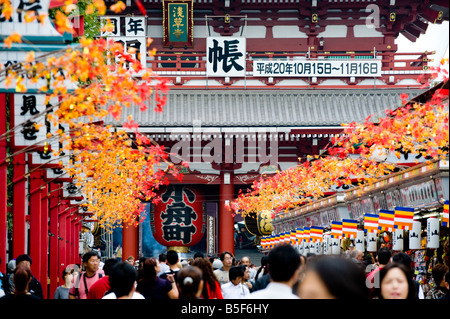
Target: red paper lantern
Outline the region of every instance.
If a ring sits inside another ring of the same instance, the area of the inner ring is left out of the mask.
[[[171,247],[176,246],[192,246],[198,243],[202,238],[205,232],[205,225],[206,221],[203,208],[204,200],[203,196],[199,191],[194,188],[185,186],[169,186],[161,195],[161,201],[155,207],[154,211],[151,215],[151,227],[155,240],[162,245]]]

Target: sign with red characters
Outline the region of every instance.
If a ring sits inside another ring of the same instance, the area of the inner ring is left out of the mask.
[[[206,220],[203,207],[204,201],[203,195],[199,191],[194,188],[176,185],[178,186],[169,186],[161,196],[161,201],[155,207],[154,211],[151,215],[151,226],[154,237],[159,243],[165,246],[192,246],[198,243],[202,238],[205,233],[206,225]]]

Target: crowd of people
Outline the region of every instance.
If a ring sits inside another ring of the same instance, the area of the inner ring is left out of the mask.
[[[170,250],[156,257],[141,258],[136,265],[133,257],[124,261],[109,259],[102,263],[97,253],[93,251],[86,253],[82,258],[82,271],[72,268],[67,268],[62,272],[63,283],[54,291],[53,299],[250,299],[445,299],[449,299],[449,270],[446,265],[438,264],[433,267],[432,274],[435,285],[424,291],[419,283],[414,280],[410,257],[402,252],[394,254],[387,248],[381,248],[376,255],[375,260],[366,259],[361,251],[354,250],[348,254],[333,256],[300,255],[296,249],[289,245],[283,245],[273,248],[268,255],[262,257],[260,268],[251,264],[249,256],[237,261],[231,252],[224,252],[217,258],[208,258],[197,252],[191,260],[180,262],[178,253]],[[30,268],[32,261],[29,255],[21,255],[8,263],[9,274],[0,274],[0,297],[7,299],[43,299],[42,286],[32,274]]]

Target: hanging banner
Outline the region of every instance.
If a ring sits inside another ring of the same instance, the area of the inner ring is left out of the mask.
[[[367,251],[370,252],[377,252],[377,234],[372,232],[368,232],[367,235],[367,239],[366,237],[367,243]]]
[[[379,216],[376,214],[366,214],[368,213],[364,214],[364,231],[367,232],[378,233],[378,229],[379,223],[378,225]]]
[[[323,227],[317,226],[311,226],[310,230],[310,234],[312,242],[314,243],[318,242],[322,242],[323,231]]]
[[[355,249],[359,250],[359,251],[363,252],[365,251],[364,242],[364,231],[360,230],[358,230],[356,234],[355,245]]]
[[[379,230],[384,231],[391,231],[391,233],[394,229],[394,222],[395,212],[390,210],[380,210],[379,213],[379,222],[378,220],[379,226]]]
[[[395,208],[394,219],[394,228],[397,229],[403,229],[408,230],[412,228],[412,226],[414,215],[414,208],[396,206]]]
[[[245,77],[246,73],[246,38],[240,37],[207,37],[207,62],[206,64],[208,77]]]
[[[342,222],[336,221],[332,221],[331,226],[331,237],[334,238],[338,239],[342,238]]]
[[[358,223],[357,220],[349,219],[343,219],[342,222],[342,231],[343,237],[349,238],[351,239],[356,238],[357,232],[357,227]]]
[[[402,251],[404,246],[404,230],[402,229],[395,229],[394,233],[393,234],[393,246],[392,250],[397,251]]]
[[[194,39],[193,32],[193,0],[163,0],[163,46],[176,48],[185,47],[192,47]]]
[[[443,215],[442,226],[445,227],[449,227],[449,200],[445,200],[443,210]]]
[[[422,249],[421,240],[421,222],[417,221],[413,221],[412,229],[409,232],[409,248],[412,249]]]
[[[435,249],[439,248],[439,231],[440,233],[439,224],[439,219],[431,217],[427,219],[427,248],[431,248]]]
[[[48,11],[51,0],[26,1],[20,0],[10,0],[13,10],[8,19],[3,11],[3,4],[0,8],[0,35],[9,35],[15,32],[19,33],[22,37],[49,37],[62,38],[62,36],[55,28],[49,17]]]
[[[372,60],[360,61],[308,61],[304,61],[253,61],[253,76],[260,77],[381,77],[381,61]]]

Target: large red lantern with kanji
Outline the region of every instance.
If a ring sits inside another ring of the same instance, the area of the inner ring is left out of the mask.
[[[177,186],[169,186],[161,195],[161,200],[155,207],[150,220],[153,234],[156,241],[165,246],[171,247],[178,246],[192,246],[198,243],[202,238],[205,232],[206,224],[206,219],[204,216],[204,199],[202,193],[193,187],[176,185]]]

